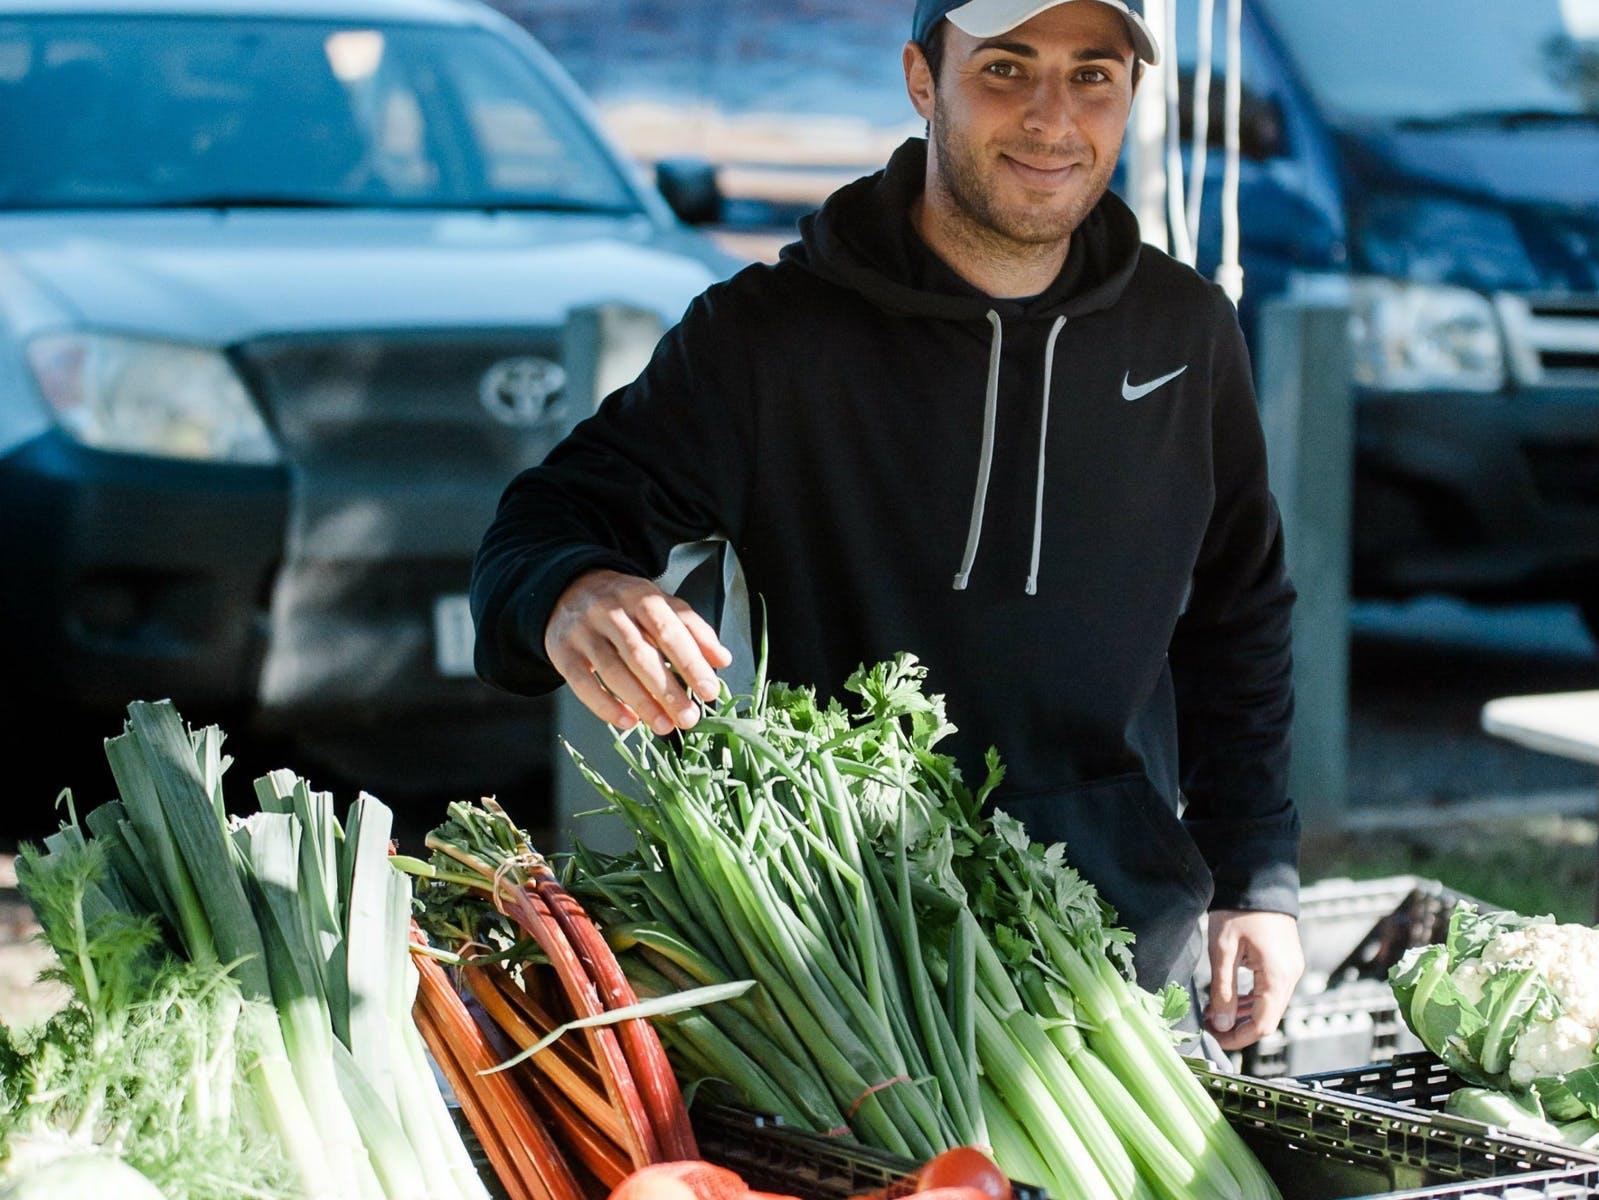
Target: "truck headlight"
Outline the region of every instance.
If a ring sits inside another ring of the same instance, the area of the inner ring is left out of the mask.
[[[104,450],[190,460],[255,464],[276,463],[279,451],[252,398],[226,358],[213,348],[94,332],[39,335],[27,344],[27,358],[38,385],[61,428],[83,444]]]
[[[1356,277],[1351,280],[1353,360],[1354,380],[1364,387],[1392,391],[1444,390],[1494,392],[1505,385],[1505,349],[1500,324],[1489,298],[1471,289],[1444,285],[1405,283],[1379,277]]]

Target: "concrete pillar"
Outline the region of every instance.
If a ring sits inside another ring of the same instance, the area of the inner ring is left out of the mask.
[[[573,310],[568,316],[563,355],[568,381],[569,413],[573,424],[592,413],[607,395],[637,379],[664,331],[661,318],[656,312],[612,305]],[[564,686],[555,696],[555,744],[553,756],[552,852],[571,849],[575,816],[601,807],[601,798],[578,772],[563,742],[575,748],[614,786],[626,780],[626,766],[615,752],[611,729],[587,710]],[[619,824],[591,816],[577,825],[581,840],[600,849],[618,850],[629,844],[625,830]]]
[[[1302,288],[1263,303],[1254,351],[1272,488],[1282,510],[1288,569],[1299,593],[1294,622],[1296,708],[1290,790],[1311,836],[1336,832],[1348,803],[1348,741],[1349,581],[1354,433],[1348,298],[1341,279]]]

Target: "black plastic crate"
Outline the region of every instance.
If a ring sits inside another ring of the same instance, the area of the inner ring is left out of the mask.
[[[1269,1081],[1223,1074],[1195,1065],[1195,1070],[1222,1109],[1278,1183],[1286,1200],[1342,1200],[1349,1197],[1447,1195],[1510,1195],[1490,1189],[1518,1184],[1532,1196],[1544,1196],[1542,1176],[1565,1182],[1579,1180],[1599,1163],[1579,1151],[1513,1135],[1471,1122],[1370,1097],[1333,1092],[1288,1081]]]
[[[1278,1184],[1286,1200],[1351,1200],[1369,1197],[1494,1197],[1506,1200],[1587,1200],[1599,1186],[1599,1166],[1579,1153],[1433,1113],[1287,1082],[1260,1080],[1217,1072],[1192,1062],[1196,1074]],[[802,1131],[734,1109],[714,1108],[695,1112],[704,1156],[732,1167],[754,1188],[800,1196],[804,1200],[845,1200],[866,1192],[903,1190],[917,1165],[892,1155]],[[1027,1189],[1028,1200],[1042,1200],[1037,1189]]]
[[[888,1152],[786,1126],[780,1119],[729,1107],[705,1105],[694,1108],[693,1119],[703,1157],[736,1171],[753,1189],[797,1196],[804,1200],[844,1200],[869,1193],[891,1198],[912,1193],[919,1164]],[[1044,1189],[1013,1181],[1013,1200],[1049,1200]]]
[[[1306,961],[1306,971],[1283,1016],[1279,1029],[1235,1056],[1235,1063],[1248,1075],[1259,1077],[1296,1076],[1339,1068],[1351,1063],[1380,1062],[1422,1047],[1404,1024],[1386,979],[1388,971],[1408,949],[1442,940],[1454,907],[1468,901],[1484,912],[1496,907],[1429,879],[1411,874],[1368,880],[1331,879],[1302,887],[1299,925]],[[1202,963],[1200,984],[1202,992],[1209,983]]]
[[[1457,1184],[1403,1193],[1410,1200],[1531,1200],[1599,1200],[1599,1166],[1573,1172],[1549,1172]]]
[[[1372,1063],[1361,1066],[1301,1075],[1297,1081],[1308,1087],[1388,1102],[1406,1107],[1440,1113],[1450,1094],[1466,1083],[1430,1051],[1397,1055],[1389,1061]]]

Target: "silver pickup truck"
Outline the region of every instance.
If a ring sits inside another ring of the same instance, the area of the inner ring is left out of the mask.
[[[193,719],[241,718],[314,742],[380,729],[411,751],[373,786],[484,777],[477,755],[540,757],[536,706],[495,694],[472,677],[465,598],[472,555],[505,483],[542,456],[594,398],[569,389],[562,336],[569,312],[612,301],[675,321],[692,297],[731,267],[605,139],[577,88],[529,35],[488,8],[465,0],[0,0],[0,643],[9,716],[116,711],[130,698],[173,696]]]

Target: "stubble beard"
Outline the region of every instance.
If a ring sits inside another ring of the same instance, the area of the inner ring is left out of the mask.
[[[1107,191],[1118,153],[1096,162],[1086,187],[1078,192],[1066,209],[1052,210],[1029,206],[1019,211],[1003,209],[985,176],[979,150],[957,134],[940,97],[935,95],[932,134],[937,156],[937,182],[970,226],[969,234],[998,248],[1027,255],[1067,240]],[[1053,147],[1017,147],[1019,151],[1052,158],[1067,157]]]

